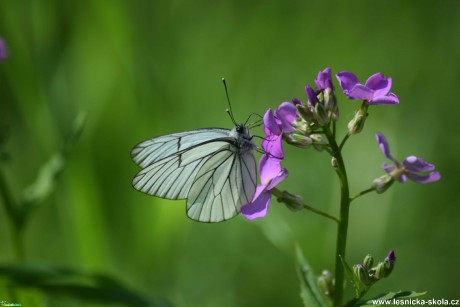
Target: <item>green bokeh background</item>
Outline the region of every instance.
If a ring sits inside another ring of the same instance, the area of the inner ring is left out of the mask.
[[[130,150],[138,141],[158,135],[205,127],[231,127],[221,77],[226,77],[235,115],[242,122],[250,112],[262,113],[293,97],[304,99],[304,86],[311,83],[319,70],[329,66],[336,72],[350,69],[362,80],[379,71],[393,78],[393,91],[401,98],[398,106],[372,106],[364,132],[350,139],[344,151],[353,194],[368,187],[371,181],[382,174],[380,164],[386,160],[375,143],[374,132],[385,133],[398,160],[415,153],[436,165],[443,177],[440,182],[424,186],[412,183],[396,184],[383,195],[369,194],[352,204],[347,258],[350,263],[359,263],[367,252],[381,260],[391,248],[396,251],[397,266],[391,277],[378,283],[369,294],[400,290],[428,291],[426,298],[459,299],[460,253],[458,184],[460,144],[456,125],[460,111],[457,95],[460,78],[460,2],[456,1],[172,1],[17,1],[0,2],[0,35],[8,44],[9,58],[0,64],[0,121],[9,138],[3,148],[11,157],[0,165],[16,198],[35,178],[39,168],[61,147],[75,117],[81,112],[87,113],[87,126],[73,150],[51,196],[35,211],[23,234],[27,264],[69,267],[89,272],[101,272],[116,277],[141,294],[171,302],[174,306],[300,306],[299,287],[294,264],[294,247],[297,241],[317,273],[334,266],[336,225],[330,221],[306,211],[294,213],[274,201],[266,218],[249,222],[240,216],[221,224],[199,224],[185,217],[185,201],[169,201],[147,196],[132,189],[131,180],[138,169],[130,159]],[[327,154],[285,146],[289,176],[280,188],[302,195],[307,203],[337,216],[339,195],[338,184]],[[16,263],[4,207],[0,211],[0,260],[2,264]],[[338,132],[342,133],[360,102],[348,101],[337,88],[341,113]],[[46,296],[43,301],[50,306],[89,306],[87,302]],[[263,135],[260,127],[252,133]]]

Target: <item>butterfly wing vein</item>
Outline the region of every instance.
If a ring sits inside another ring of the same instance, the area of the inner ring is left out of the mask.
[[[132,154],[133,160],[143,168],[133,179],[133,186],[138,190],[148,194],[170,199],[187,199],[187,215],[192,219],[203,222],[218,222],[230,219],[239,213],[242,206],[251,201],[255,192],[256,182],[256,163],[251,150],[242,153],[234,144],[234,138],[229,137],[229,131],[224,129],[204,129],[164,136],[145,141],[141,143],[133,149]]]

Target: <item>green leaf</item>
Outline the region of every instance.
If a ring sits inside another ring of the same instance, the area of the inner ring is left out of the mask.
[[[130,289],[117,280],[109,276],[100,274],[85,274],[75,270],[64,268],[57,268],[38,266],[24,266],[11,265],[7,266],[0,266],[0,276],[4,279],[4,283],[7,287],[16,291],[35,290],[50,296],[64,296],[79,300],[121,304],[132,306],[147,306],[164,307],[170,305],[161,300],[153,300]]]
[[[351,280],[354,288],[355,288],[355,296],[356,298],[360,298],[362,294],[361,285],[361,284],[357,277],[349,265],[341,255],[339,255],[340,258],[347,274]]]
[[[359,301],[352,306],[377,306],[388,305],[383,302],[386,301],[396,299],[408,299],[418,297],[426,294],[428,292],[403,291],[400,291],[396,292],[392,292],[381,294],[377,296],[370,299],[364,299]]]
[[[299,246],[297,244],[296,249],[296,259],[297,257],[296,266],[297,272],[299,276],[300,280],[300,288],[301,290],[300,295],[303,301],[305,307],[320,307],[329,306],[329,305],[324,298],[317,284],[317,279],[305,258]]]

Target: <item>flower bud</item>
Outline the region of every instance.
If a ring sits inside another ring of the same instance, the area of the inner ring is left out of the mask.
[[[311,87],[307,85],[305,89],[307,97],[308,97],[308,101],[310,105],[315,106],[319,101],[317,96],[315,92]]]
[[[354,268],[354,273],[360,282],[364,284],[365,285],[369,285],[371,282],[371,278],[370,280],[369,274],[366,268],[361,264],[356,264],[358,265],[354,265],[353,270]]]
[[[314,146],[316,150],[321,151],[323,150],[329,145],[327,140],[323,135],[319,134],[311,134],[310,137],[311,138],[313,142],[313,146]]]
[[[328,123],[329,123],[329,117],[328,113],[324,107],[323,104],[319,103],[317,103],[314,108],[314,118],[318,124],[319,126],[323,126]]]
[[[282,191],[281,195],[277,195],[278,197],[278,201],[285,204],[287,208],[293,211],[299,211],[303,209],[304,205],[303,199],[301,196],[297,195],[290,194],[290,193],[286,191]]]
[[[395,263],[396,259],[393,249],[388,254],[386,258],[385,257],[384,262],[386,269],[385,276],[383,277],[388,277],[391,273],[394,268]]]
[[[320,276],[318,278],[317,283],[320,289],[326,296],[331,297],[333,296],[334,283],[334,279],[332,274],[329,270],[324,270]]]
[[[384,262],[380,262],[376,268],[375,271],[374,275],[377,280],[382,279],[384,277],[385,277],[387,270],[386,266]]]
[[[300,132],[300,134],[305,134],[307,133],[309,129],[308,124],[302,117],[298,117],[292,122],[292,126],[293,128],[296,132]]]
[[[394,180],[394,179],[390,174],[386,174],[374,180],[372,184],[372,188],[374,188],[376,192],[380,194],[384,192],[393,184]]]
[[[363,265],[367,270],[370,270],[372,268],[374,261],[373,256],[369,254],[364,258]]]
[[[295,146],[301,148],[305,148],[309,147],[312,143],[312,139],[304,135],[294,132],[290,133],[285,133],[283,136],[284,138],[287,143]]]
[[[311,123],[313,120],[314,115],[311,109],[302,104],[299,104],[295,106],[299,112],[300,116],[308,123]]]
[[[361,132],[364,126],[364,123],[367,115],[363,115],[359,110],[355,115],[353,119],[348,123],[348,134],[351,135],[357,134]]]
[[[323,93],[324,97],[324,104],[325,108],[331,116],[332,120],[337,121],[339,117],[339,113],[336,96],[332,88],[326,88]]]
[[[368,115],[367,111],[368,109],[368,105],[363,102],[361,106],[360,110],[357,111],[354,117],[348,124],[348,134],[351,135],[357,134],[361,132],[364,126],[365,121]]]

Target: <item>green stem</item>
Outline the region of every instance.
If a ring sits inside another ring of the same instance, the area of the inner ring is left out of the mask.
[[[6,213],[8,217],[13,247],[16,257],[21,262],[24,258],[24,249],[23,249],[21,220],[19,208],[13,198],[11,194],[4,175],[0,168],[0,192],[5,208]]]
[[[375,191],[375,187],[374,189],[373,187],[362,191],[350,198],[350,203],[361,196],[362,196],[368,193]]]
[[[329,128],[327,126],[324,128],[333,154],[337,161],[337,166],[336,170],[339,177],[341,193],[340,206],[340,222],[338,226],[336,249],[335,278],[334,301],[334,306],[338,307],[342,305],[344,280],[344,269],[341,261],[340,256],[345,259],[348,225],[350,200],[349,193],[349,186],[345,166],[341,152],[341,149],[338,145]]]
[[[339,146],[339,150],[343,150],[342,149],[348,139],[350,135],[347,133],[341,142]]]
[[[302,208],[332,220],[338,223],[340,222],[337,218],[327,213],[303,203],[301,204],[295,204]],[[286,196],[286,192],[290,196],[291,194],[285,191],[282,191],[276,188],[275,188],[271,190],[272,194],[277,197],[278,202],[282,202],[286,204],[287,204],[289,200]]]

